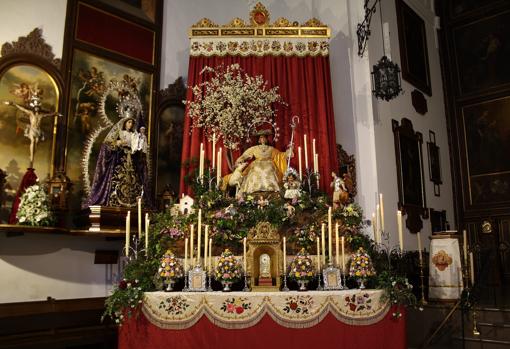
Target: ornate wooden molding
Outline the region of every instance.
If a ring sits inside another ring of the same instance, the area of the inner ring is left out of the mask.
[[[52,47],[48,44],[47,44],[42,35],[42,29],[36,28],[25,37],[19,37],[17,41],[7,42],[2,45],[1,52],[2,57],[4,57],[16,54],[29,54],[39,56],[45,59],[60,69],[61,59],[55,57],[55,55],[52,51]]]
[[[168,85],[166,88],[162,89],[158,92],[160,104],[165,103],[170,101],[173,102],[179,102],[185,99],[186,95],[186,87],[182,77],[178,77],[173,83]]]

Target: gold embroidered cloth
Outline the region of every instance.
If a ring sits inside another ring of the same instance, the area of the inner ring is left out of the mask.
[[[383,319],[389,310],[389,304],[381,301],[383,290],[361,290],[355,289],[342,291],[276,292],[207,292],[203,293],[185,292],[146,292],[142,311],[151,323],[161,328],[170,329],[185,329],[194,325],[203,315],[216,325],[223,328],[238,329],[246,328],[256,325],[267,313],[276,323],[289,328],[307,328],[318,324],[329,312],[341,322],[352,325],[368,325],[373,324]]]

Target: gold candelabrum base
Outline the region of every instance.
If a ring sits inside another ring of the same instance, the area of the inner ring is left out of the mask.
[[[428,304],[428,303],[425,298],[424,285],[424,268],[423,261],[420,261],[419,265],[420,269],[420,275],[421,293],[421,299],[420,301],[422,305]]]

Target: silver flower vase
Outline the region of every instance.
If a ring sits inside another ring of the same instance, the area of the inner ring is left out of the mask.
[[[222,292],[230,292],[231,290],[232,282],[228,281],[221,281],[223,288]]]
[[[307,288],[308,280],[297,280],[299,287],[298,291],[307,291]]]

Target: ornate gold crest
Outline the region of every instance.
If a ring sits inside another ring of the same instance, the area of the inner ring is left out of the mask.
[[[269,24],[270,16],[268,11],[265,7],[265,6],[258,2],[250,13],[250,21],[253,26],[266,26]]]

